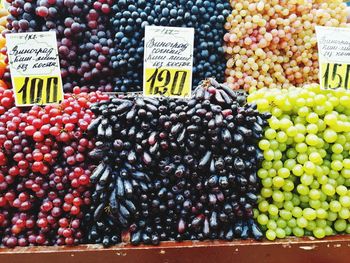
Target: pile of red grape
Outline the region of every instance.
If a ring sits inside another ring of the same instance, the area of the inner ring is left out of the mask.
[[[261,137],[269,114],[259,114],[254,104],[247,104],[244,94],[234,92],[214,79],[209,79],[196,88],[190,100],[172,99],[154,99],[141,97],[120,99],[115,98],[90,107],[97,117],[88,128],[96,139],[96,148],[88,154],[101,162],[91,176],[93,186],[91,211],[86,215],[88,231],[88,243],[101,243],[106,246],[119,243],[121,231],[129,231],[131,235],[131,243],[135,245],[142,243],[155,245],[164,240],[188,240],[248,238],[249,237],[261,238],[262,234],[253,219],[253,213],[260,187],[256,173],[264,155],[255,145]]]
[[[65,92],[72,92],[73,87],[79,85],[84,92],[100,90],[109,92],[113,91],[124,92],[141,90],[143,70],[143,47],[144,29],[146,25],[155,25],[183,27],[195,27],[194,68],[194,84],[197,85],[201,79],[213,76],[222,81],[225,68],[225,61],[223,47],[224,23],[230,7],[229,2],[224,0],[214,1],[154,0],[150,1],[142,0],[100,0],[96,1],[90,0],[7,0],[10,4],[8,21],[6,33],[15,32],[45,31],[52,30],[56,32],[57,36],[61,68]],[[7,79],[10,73],[6,73]]]
[[[34,106],[28,109],[22,109],[14,106],[13,92],[9,90],[0,89],[0,152],[0,240],[4,246],[8,247],[34,245],[69,245],[81,243],[83,239],[83,232],[81,226],[82,219],[84,215],[83,211],[92,202],[89,189],[91,172],[92,168],[87,160],[87,153],[94,148],[94,142],[86,137],[86,131],[93,117],[93,113],[89,108],[91,103],[107,99],[105,95],[97,93],[81,93],[78,87],[73,95],[66,95],[62,103],[58,105]]]

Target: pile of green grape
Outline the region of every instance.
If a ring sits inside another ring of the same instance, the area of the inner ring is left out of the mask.
[[[269,126],[265,131],[264,137],[259,143],[259,148],[264,151],[264,160],[258,174],[262,184],[258,208],[254,211],[258,222],[265,231],[267,239],[272,240],[289,236],[312,236],[320,238],[338,233],[350,233],[350,153],[350,91],[342,89],[334,90],[321,90],[318,84],[311,84],[303,88],[275,89],[261,89],[249,95],[248,102],[257,104],[258,110],[262,112],[269,112],[273,115],[269,122]]]

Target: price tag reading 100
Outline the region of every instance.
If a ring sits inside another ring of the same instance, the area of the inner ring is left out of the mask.
[[[59,64],[56,36],[55,32],[33,32],[29,33],[15,33],[6,35],[7,45],[12,82],[14,90],[16,106],[28,106],[38,104],[40,105],[54,103],[59,103],[64,97]]]
[[[63,97],[62,89],[60,87],[60,78],[55,76],[36,76],[34,77],[14,77],[13,79],[17,105],[29,105],[38,104],[40,105],[53,103],[57,103],[61,101]]]
[[[193,52],[194,30],[191,28],[183,28],[163,27],[147,26],[145,32],[144,76],[144,96],[186,97],[190,97],[191,92],[193,57]]]

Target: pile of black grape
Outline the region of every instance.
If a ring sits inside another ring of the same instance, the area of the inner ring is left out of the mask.
[[[194,71],[193,82],[196,86],[201,79],[214,75],[219,81],[223,81],[225,66],[225,61],[223,49],[224,21],[229,12],[230,5],[227,0],[206,1],[200,0],[193,1],[181,0],[174,1],[170,0],[97,0],[6,0],[10,3],[7,32],[55,31],[57,35],[61,68],[65,92],[72,92],[74,86],[80,86],[83,92],[100,90],[109,92],[114,91],[120,92],[141,91],[143,75],[143,47],[144,29],[146,25],[156,25],[182,27],[195,27]],[[9,71],[4,76],[9,80]]]
[[[112,51],[111,61],[114,69],[121,73],[118,82],[117,88],[122,91],[126,91],[136,89],[140,90],[142,86],[143,64],[144,29],[146,25],[150,25],[180,27],[195,27],[194,65],[193,78],[194,85],[198,85],[199,81],[213,75],[219,81],[223,82],[223,73],[225,70],[225,63],[222,40],[224,33],[224,24],[229,13],[230,5],[228,0],[217,0],[215,1],[203,0],[190,1],[186,0],[154,0],[150,1],[144,0],[119,0],[112,6],[113,14],[111,21],[112,27],[115,28],[115,41],[116,47]]]
[[[97,117],[90,125],[89,130],[97,138],[96,147],[89,155],[101,162],[92,175],[91,180],[93,186],[91,211],[86,216],[85,226],[88,230],[86,243],[102,243],[106,246],[120,242],[122,231],[130,232],[132,244],[157,244],[161,241],[170,240],[190,240],[247,238],[251,236],[259,240],[263,235],[252,218],[260,187],[256,173],[263,156],[256,146],[256,142],[262,137],[263,128],[269,115],[259,114],[255,105],[246,104],[245,94],[237,93],[213,79],[208,79],[196,88],[190,100],[160,99],[138,97],[134,98],[114,98],[107,102],[98,103],[91,108]]]

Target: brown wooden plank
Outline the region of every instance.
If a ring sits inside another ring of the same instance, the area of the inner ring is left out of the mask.
[[[205,263],[227,262],[252,263],[350,263],[350,235],[332,237],[321,240],[317,240],[310,238],[304,238],[300,239],[294,238],[273,242],[266,241],[258,242],[252,240],[227,242],[218,241],[210,242],[190,242],[192,241],[178,243],[172,242],[165,242],[158,246],[143,246],[135,247],[128,245],[120,245],[105,249],[98,245],[83,245],[75,247],[36,247],[9,249],[0,248],[0,263],[39,263],[43,262],[48,263],[104,263],[115,262],[131,263],[158,262],[171,263],[175,262],[188,263],[198,262]]]

